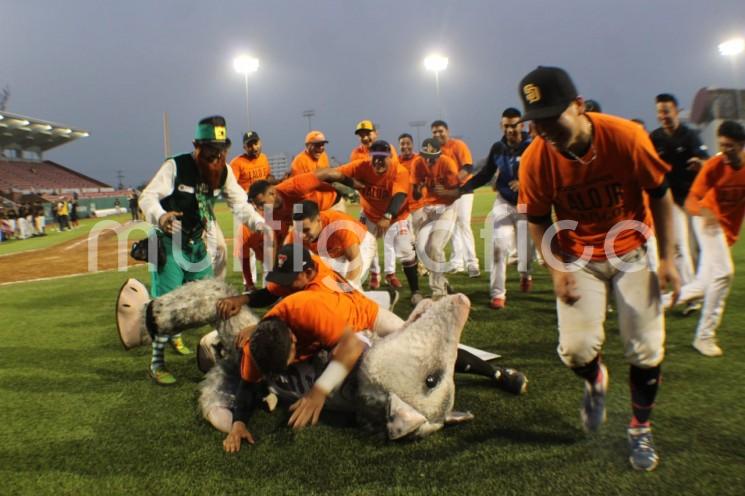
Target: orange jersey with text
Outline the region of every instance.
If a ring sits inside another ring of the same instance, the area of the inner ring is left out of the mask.
[[[369,150],[365,146],[360,144],[360,145],[353,149],[349,157],[349,162],[360,160],[369,160]],[[399,159],[396,149],[392,146],[390,146],[391,154],[391,159]]]
[[[717,218],[725,234],[728,243],[731,247],[737,240],[745,213],[745,166],[736,169],[727,163],[724,155],[719,154],[706,161],[690,188],[688,198],[695,200],[699,207],[703,207],[712,211]]]
[[[582,159],[585,164],[569,159],[540,137],[536,138],[522,155],[519,176],[520,187],[518,205],[525,204],[527,216],[548,217],[553,206],[558,220],[577,221],[576,230],[564,229],[559,231],[557,237],[561,251],[579,257],[586,245],[592,247],[592,260],[607,260],[604,244],[609,231],[623,221],[636,221],[651,227],[651,215],[644,202],[644,190],[660,188],[670,167],[659,158],[646,132],[636,123],[611,115],[591,113],[587,116],[592,121],[594,131],[591,147]],[[636,230],[626,229],[616,235],[614,245],[616,255],[624,255],[645,243],[645,236]]]
[[[360,200],[364,215],[371,221],[375,223],[380,221],[388,208],[392,197],[399,193],[408,194],[410,187],[410,180],[408,171],[391,157],[390,165],[384,174],[380,175],[375,172],[369,158],[364,160],[357,160],[341,166],[336,170],[344,175],[358,180],[366,186],[360,193]],[[392,218],[392,223],[405,218],[409,213],[408,206],[405,202],[397,215]]]
[[[425,199],[415,200],[413,196],[414,186],[416,183],[414,172],[414,162],[418,155],[413,153],[412,157],[405,159],[399,155],[399,162],[409,173],[411,183],[409,193],[407,198],[407,202],[411,213],[421,208],[426,205]]]
[[[334,258],[342,257],[350,246],[359,245],[367,232],[366,227],[348,214],[332,210],[319,213],[320,221],[322,228],[318,239],[310,243],[303,239],[304,246],[314,253]],[[294,241],[296,233],[294,229],[290,229],[283,244],[290,244]]]
[[[456,164],[459,172],[465,165],[473,165],[473,159],[469,148],[464,141],[457,139],[449,139],[446,143],[441,145],[442,154],[454,160]],[[465,182],[473,176],[470,174],[460,183],[465,185]]]
[[[270,165],[265,154],[261,153],[257,158],[251,159],[245,154],[236,157],[230,162],[230,166],[239,185],[246,191],[247,191],[254,182],[261,180],[265,180],[271,173]]]
[[[418,185],[422,185],[422,198],[420,201],[425,205],[450,205],[458,199],[454,198],[440,197],[434,193],[434,186],[438,184],[443,186],[447,189],[453,189],[459,187],[458,174],[458,167],[454,160],[444,155],[440,155],[436,162],[431,166],[426,159],[418,155],[413,164],[413,174],[414,178],[413,182]]]
[[[337,192],[327,184],[317,179],[313,173],[304,173],[284,180],[275,186],[277,194],[282,198],[282,205],[272,211],[272,219],[281,222],[281,227],[277,230],[279,234],[277,240],[282,241],[292,224],[293,205],[308,199],[317,203],[321,211],[331,208],[337,201]]]
[[[329,168],[328,156],[325,152],[320,156],[318,161],[316,161],[304,150],[296,155],[291,163],[290,176],[295,176],[303,173],[312,172],[318,169]]]

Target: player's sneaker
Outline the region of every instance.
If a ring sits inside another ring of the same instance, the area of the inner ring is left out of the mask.
[[[524,374],[514,369],[508,368],[497,368],[494,375],[494,380],[499,388],[507,392],[517,395],[525,394],[527,390],[528,380]]]
[[[464,267],[460,266],[461,267],[454,266],[450,269],[449,273],[452,274],[460,274],[465,272]]]
[[[520,291],[523,292],[529,292],[531,291],[533,287],[533,283],[532,276],[527,274],[522,274],[520,280]]]
[[[148,372],[151,378],[159,385],[167,386],[172,385],[176,383],[176,378],[168,370],[163,367],[160,367],[155,369],[148,368]]]
[[[418,291],[417,291],[412,294],[410,301],[413,307],[417,305],[424,299],[424,296]]]
[[[491,299],[490,303],[490,307],[493,309],[498,310],[502,309],[506,307],[506,299],[504,298],[496,297]]]
[[[699,301],[689,301],[685,306],[682,311],[682,315],[686,317],[702,309],[702,303]]]
[[[378,273],[371,272],[369,282],[369,288],[374,290],[380,288],[380,277]]]
[[[476,278],[480,277],[481,274],[479,268],[476,266],[469,266],[467,270],[469,278]]]
[[[693,342],[693,347],[702,354],[709,357],[717,357],[723,355],[723,351],[718,345],[715,337],[711,337],[709,338],[696,338]]]
[[[170,343],[171,345],[178,354],[186,356],[192,354],[192,352],[185,344],[182,337],[178,335],[171,338]]]
[[[607,392],[609,379],[607,368],[602,362],[599,366],[599,372],[595,384],[592,385],[585,380],[585,388],[583,400],[583,406],[580,411],[583,427],[586,432],[596,432],[606,420],[606,416],[605,397]]]
[[[636,428],[628,428],[627,433],[630,451],[629,462],[634,469],[642,471],[651,471],[655,469],[659,463],[659,459],[654,446],[652,433],[650,427],[640,427]]]
[[[395,273],[391,273],[393,274],[389,274],[385,275],[385,279],[386,281],[389,286],[395,289],[399,289],[403,286],[401,282],[397,277]]]

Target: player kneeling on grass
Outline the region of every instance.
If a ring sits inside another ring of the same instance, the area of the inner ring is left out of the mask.
[[[701,354],[708,356],[719,356],[723,353],[716,340],[716,331],[721,321],[734,273],[734,268],[730,248],[736,242],[745,213],[745,131],[738,122],[724,121],[718,129],[719,154],[707,161],[695,179],[685,203],[686,210],[693,218],[694,231],[701,250],[698,270],[694,280],[681,289],[680,304],[703,298],[704,302],[693,345]]]
[[[558,352],[563,362],[586,382],[581,417],[583,425],[587,431],[596,431],[606,419],[605,398],[608,385],[608,372],[600,357],[604,336],[603,326],[610,289],[616,297],[620,334],[630,369],[632,419],[627,432],[632,467],[639,470],[653,470],[659,461],[652,439],[650,418],[659,383],[664,350],[665,329],[660,287],[670,286],[676,298],[680,285],[674,262],[671,214],[672,202],[665,175],[669,168],[657,155],[646,133],[635,123],[604,114],[586,113],[584,104],[568,74],[560,68],[539,67],[523,78],[519,88],[525,109],[524,120],[532,120],[538,135],[523,154],[519,174],[519,203],[526,206],[530,233],[550,269],[556,295],[559,333]],[[650,235],[650,211],[654,222],[659,251],[659,267],[656,274],[650,270],[645,242]],[[560,221],[571,228],[551,224],[552,210]],[[649,197],[649,210],[644,203],[645,190]]]

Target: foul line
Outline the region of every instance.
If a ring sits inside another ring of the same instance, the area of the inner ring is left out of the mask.
[[[74,274],[70,274],[58,276],[44,277],[18,281],[13,281],[0,283],[0,287],[3,286],[26,283],[46,281],[68,278],[97,274],[102,273],[106,273],[115,271],[119,271],[118,267],[113,269],[101,270],[94,272],[83,272]],[[138,263],[136,264],[128,265],[127,268],[148,265],[145,263]]]

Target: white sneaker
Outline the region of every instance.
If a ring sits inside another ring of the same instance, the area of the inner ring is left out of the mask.
[[[710,338],[696,338],[693,342],[693,347],[702,354],[709,357],[717,357],[723,355],[723,351],[718,345],[714,336]]]

